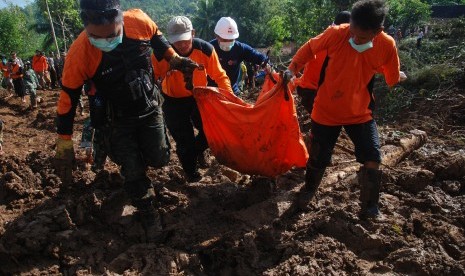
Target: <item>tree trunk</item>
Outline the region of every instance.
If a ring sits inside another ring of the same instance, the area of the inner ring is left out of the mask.
[[[45,0],[47,11],[47,12],[49,19],[52,32],[52,34],[55,44],[57,52],[58,57],[60,57],[60,49],[59,49],[56,37],[54,28],[52,19],[49,8],[48,1],[49,0]]]
[[[416,130],[412,130],[408,136],[404,137],[399,140],[394,144],[389,144],[382,146],[380,150],[382,157],[382,164],[388,167],[392,167],[396,165],[403,160],[410,154],[414,151],[419,148],[425,143],[427,139],[427,135],[424,131]],[[359,169],[360,165],[352,165],[332,173],[324,177],[323,181],[324,185],[330,185],[348,177]]]

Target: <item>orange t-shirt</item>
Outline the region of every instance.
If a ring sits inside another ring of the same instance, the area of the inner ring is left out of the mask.
[[[230,92],[233,93],[229,79],[225,71],[222,67],[213,46],[209,43],[198,38],[194,38],[192,44],[193,49],[188,58],[203,66],[207,75],[218,84],[218,87]],[[163,93],[171,97],[178,98],[188,97],[192,96],[192,91],[186,89],[183,73],[177,70],[169,70],[169,64],[165,59],[157,60],[154,55],[151,56],[154,69],[154,74],[156,79],[163,79],[162,86]],[[206,77],[197,79],[201,81],[205,82],[201,83],[196,82],[196,75],[194,74],[193,82],[194,86],[207,86]]]
[[[48,68],[48,64],[45,56],[40,56],[34,55],[33,58],[32,63],[32,67],[34,71],[39,72],[43,72],[47,70]]]
[[[367,86],[374,75],[378,72],[382,72],[388,85],[393,87],[399,80],[399,59],[394,39],[383,32],[377,35],[373,40],[373,48],[360,53],[353,49],[348,41],[351,35],[348,23],[337,26],[331,26],[324,32],[316,37],[311,39],[299,49],[292,61],[290,67],[295,72],[303,67],[309,60],[314,59],[314,54],[323,51],[327,51],[329,59],[325,75],[325,80],[319,88],[312,112],[312,120],[320,124],[332,126],[364,123],[372,119],[372,112],[369,108],[371,97]]]
[[[321,70],[324,62],[327,55],[327,51],[323,51],[316,54],[315,58],[306,63],[303,73],[296,84],[300,87],[310,89],[317,90],[320,78]]]

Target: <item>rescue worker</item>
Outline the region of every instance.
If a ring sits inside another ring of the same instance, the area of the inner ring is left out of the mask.
[[[255,65],[262,65],[267,61],[267,57],[250,46],[236,40],[240,36],[236,22],[230,17],[221,17],[217,23],[214,30],[216,38],[209,42],[213,45],[218,56],[222,67],[226,72],[231,84],[235,95],[239,95],[241,92],[239,86],[240,80],[241,64],[243,62],[250,62]],[[209,79],[209,85],[216,86],[214,80]]]
[[[314,100],[316,96],[320,80],[323,80],[324,76],[325,68],[329,60],[327,58],[327,51],[321,51],[318,53],[316,53],[316,57],[307,62],[303,71],[303,74],[300,78],[299,83],[296,89],[297,94],[301,97],[301,104],[310,116],[312,111],[313,107]],[[350,11],[341,11],[336,17],[332,26],[350,22]]]
[[[11,80],[11,65],[6,58],[6,56],[2,55],[1,58],[0,66],[0,70],[2,71],[3,76],[2,85],[4,85],[7,90],[8,94],[8,97],[11,97],[12,95],[13,84]]]
[[[154,58],[152,55],[152,60],[155,70],[155,77],[163,79],[162,86],[162,91],[164,99],[163,108],[168,128],[176,143],[176,151],[186,176],[187,182],[196,182],[202,178],[198,170],[198,159],[203,157],[203,152],[209,147],[202,127],[202,123],[199,111],[195,100],[192,93],[192,87],[186,87],[186,83],[193,80],[184,78],[180,71],[170,71],[168,62],[158,57]],[[186,16],[176,16],[169,21],[167,28],[167,35],[169,41],[179,55],[190,58],[198,64],[203,66],[208,76],[217,83],[219,87],[232,93],[231,85],[229,80],[219,61],[215,50],[212,45],[205,41],[194,37],[195,33],[191,22]],[[194,127],[198,130],[198,134],[194,136]]]
[[[12,59],[10,60],[11,68],[11,77],[16,95],[21,98],[21,100],[24,104],[25,100],[25,88],[23,80],[23,68],[19,63],[18,59]]]
[[[74,154],[72,135],[75,114],[82,88],[86,80],[91,80],[101,95],[98,115],[109,118],[109,155],[114,162],[121,166],[121,173],[124,178],[124,188],[138,211],[138,216],[145,230],[147,241],[153,241],[160,237],[161,227],[158,211],[154,208],[155,193],[151,182],[146,173],[147,166],[158,167],[166,165],[170,158],[170,148],[160,104],[159,92],[154,82],[153,69],[150,57],[152,51],[159,60],[166,60],[172,69],[194,68],[196,64],[187,58],[183,58],[176,54],[153,21],[143,11],[136,9],[123,12],[120,7],[119,0],[80,0],[80,16],[84,24],[85,29],[74,42],[69,50],[63,73],[62,86],[57,109],[57,128],[58,136],[56,146],[55,170],[64,183],[71,183]],[[108,109],[109,113],[104,112]]]
[[[45,84],[46,86],[45,79],[45,72],[47,71],[48,67],[47,61],[45,56],[44,56],[40,50],[36,50],[36,54],[34,56],[32,60],[32,68],[35,72],[39,81],[39,82],[41,89],[45,89]]]
[[[24,73],[24,81],[25,87],[27,91],[30,96],[30,108],[33,109],[37,108],[37,94],[36,90],[39,84],[39,82],[35,73],[32,69],[31,67],[31,63],[28,61],[25,62]]]
[[[13,52],[10,53],[11,56],[10,56],[12,60],[16,60],[16,62],[21,66],[19,67],[24,67],[24,64],[22,60],[18,57],[17,58],[17,53],[13,51]]]
[[[355,146],[355,153],[357,161],[363,164],[359,172],[360,195],[361,205],[360,215],[362,219],[376,217],[380,215],[378,203],[380,194],[382,172],[379,168],[381,157],[377,127],[372,115],[374,100],[370,83],[374,75],[378,72],[382,72],[388,85],[391,87],[400,81],[399,64],[399,59],[394,39],[383,32],[383,25],[387,10],[384,0],[362,0],[355,3],[352,9],[350,24],[344,24],[330,27],[321,34],[311,39],[299,49],[284,75],[286,82],[309,61],[315,58],[315,53],[322,51],[327,51],[329,59],[324,78],[319,88],[312,112],[311,142],[310,155],[307,165],[305,184],[300,191],[298,199],[298,204],[300,208],[305,210],[309,202],[314,196],[322,180],[326,168],[330,163],[332,152],[340,132],[343,126]]]

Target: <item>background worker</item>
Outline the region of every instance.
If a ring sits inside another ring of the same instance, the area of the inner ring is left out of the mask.
[[[239,95],[241,92],[239,87],[241,71],[241,62],[249,62],[255,65],[262,65],[267,59],[267,57],[250,46],[244,43],[237,41],[239,34],[238,28],[236,22],[230,17],[221,17],[217,23],[214,30],[216,38],[209,42],[213,45],[219,58],[221,66],[225,70],[227,75],[229,78],[234,94]],[[210,79],[209,85],[216,86],[215,81]]]

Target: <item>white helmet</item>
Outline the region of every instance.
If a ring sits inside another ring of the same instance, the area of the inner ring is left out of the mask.
[[[218,21],[214,30],[215,34],[224,39],[235,39],[239,37],[239,34],[236,22],[231,18],[229,17],[222,17]]]

